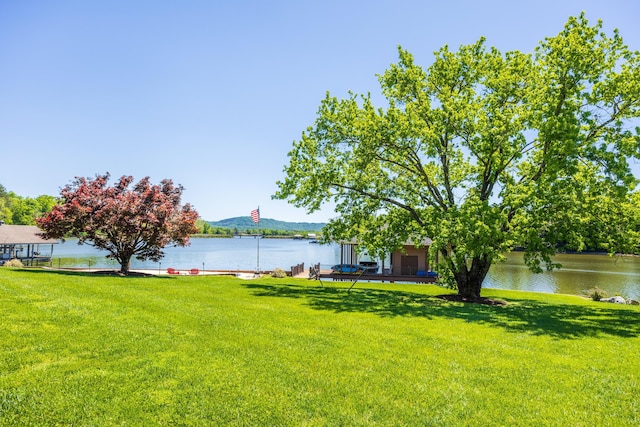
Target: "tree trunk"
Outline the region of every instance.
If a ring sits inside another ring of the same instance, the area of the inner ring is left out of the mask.
[[[121,259],[120,260],[121,267],[120,272],[125,275],[129,275],[130,265],[130,259],[132,255],[122,255]]]
[[[453,273],[458,287],[458,295],[465,299],[472,300],[476,300],[480,299],[482,284],[489,270],[491,263],[485,255],[473,257],[472,259],[470,268],[465,265],[458,271]]]

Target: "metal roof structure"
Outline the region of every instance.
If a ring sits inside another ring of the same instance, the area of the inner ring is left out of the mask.
[[[0,227],[0,245],[40,244],[57,244],[59,240],[53,239],[44,239],[37,234],[42,232],[37,226],[21,225],[10,225],[2,224]]]

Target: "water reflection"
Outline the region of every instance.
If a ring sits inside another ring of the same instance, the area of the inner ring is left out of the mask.
[[[503,263],[493,265],[483,285],[488,288],[511,289],[541,292],[584,295],[590,288],[597,287],[603,289],[611,296],[618,294],[629,298],[640,299],[640,261],[635,257],[611,257],[604,255],[576,254],[565,254],[556,256],[555,260],[563,265],[562,269],[533,275],[523,263],[522,253],[513,253],[508,255],[507,260]]]
[[[286,269],[303,262],[306,266],[320,262],[322,268],[328,268],[339,260],[339,245],[310,244],[308,240],[278,239],[262,239],[258,242],[255,238],[192,238],[190,247],[168,247],[164,250],[165,256],[160,262],[131,260],[131,269],[164,269],[170,267],[178,269],[200,268],[214,270],[254,270],[259,266],[263,270],[271,270],[278,267]],[[105,258],[106,252],[99,251],[88,245],[78,245],[76,239],[70,239],[54,249],[54,267],[60,263],[64,266],[87,267],[89,263],[96,268],[117,268],[118,264],[114,261]]]

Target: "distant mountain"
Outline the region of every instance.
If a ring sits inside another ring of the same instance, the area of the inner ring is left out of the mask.
[[[319,232],[327,223],[290,222],[281,221],[267,218],[260,218],[259,229],[291,231]],[[217,221],[206,221],[213,227],[232,228],[231,229],[237,228],[243,230],[256,228],[256,224],[252,220],[250,216],[244,216],[225,219]]]

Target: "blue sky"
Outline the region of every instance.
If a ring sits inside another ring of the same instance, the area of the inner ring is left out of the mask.
[[[326,90],[341,98],[348,92],[380,94],[376,76],[397,60],[397,45],[409,50],[420,65],[429,66],[435,51],[445,44],[454,49],[484,36],[497,49],[531,52],[539,41],[560,32],[568,17],[584,11],[591,22],[602,19],[608,34],[615,27],[633,50],[640,50],[640,2],[632,0],[583,1],[572,0],[504,1],[264,1],[46,1],[0,0],[0,185],[22,196],[54,195],[75,176],[91,176],[109,171],[113,177],[132,175],[137,179],[149,175],[154,183],[168,177],[185,187],[183,201],[192,203],[206,221],[247,215],[259,205],[263,217],[291,221],[326,221],[334,215],[331,208],[309,215],[284,201],[271,200],[293,142],[312,123]]]

